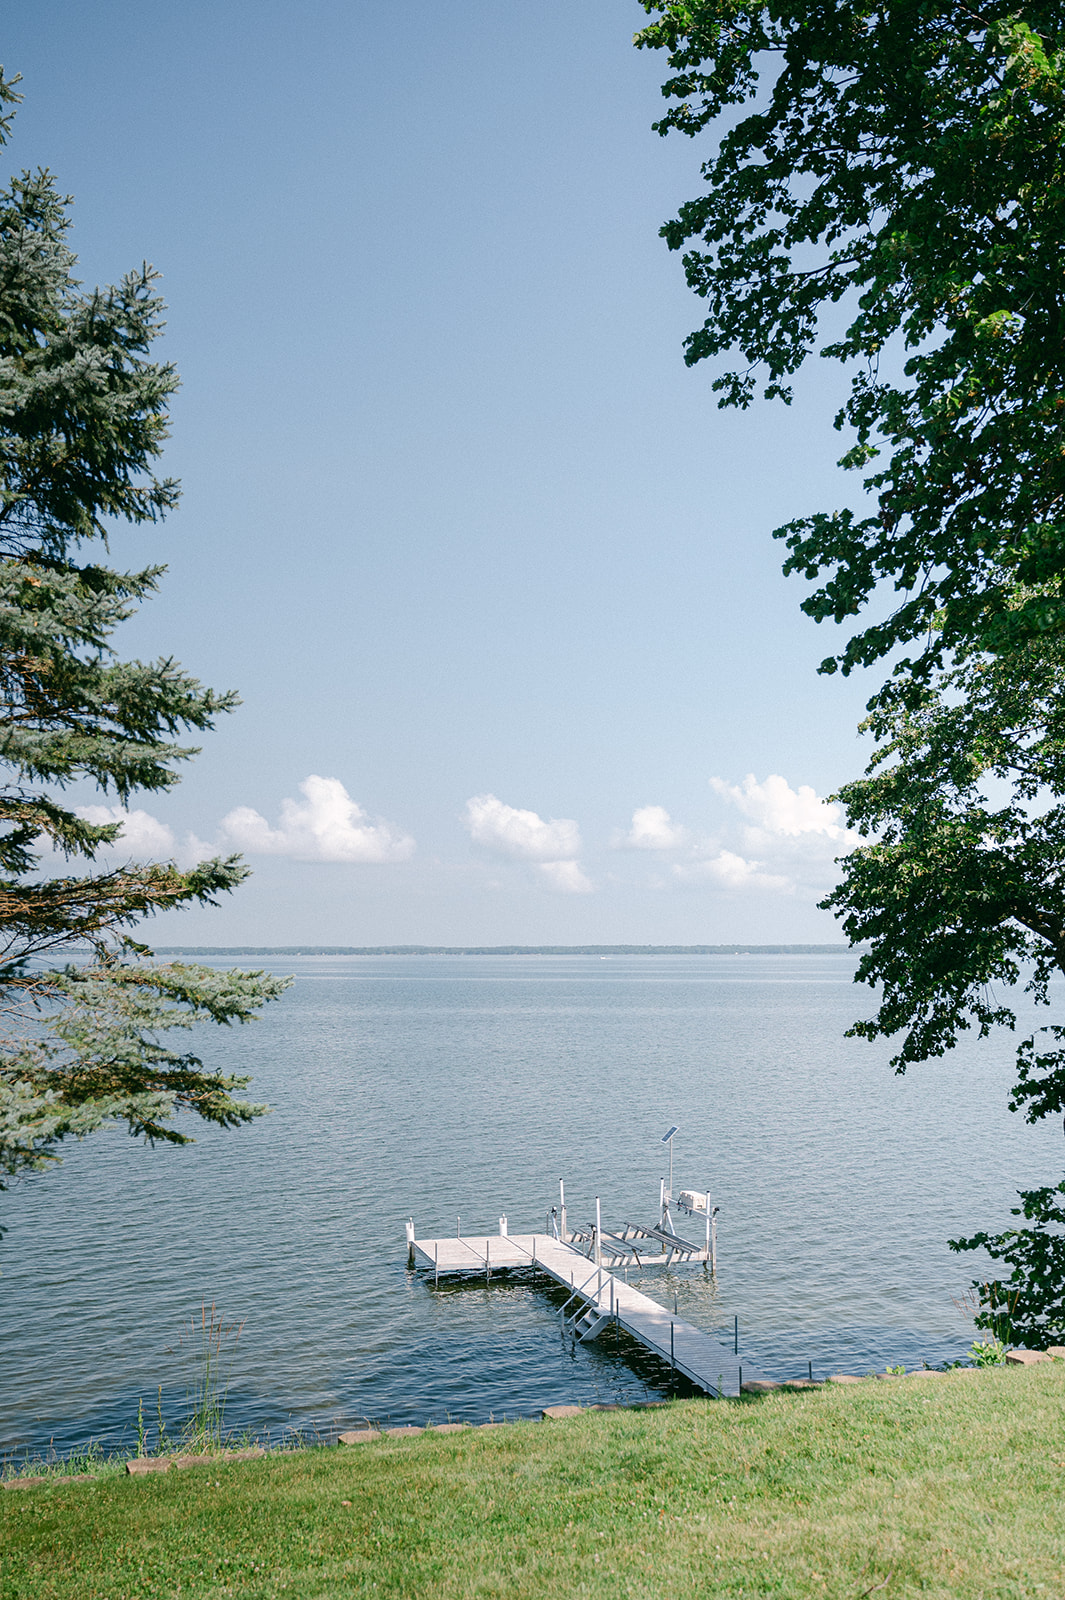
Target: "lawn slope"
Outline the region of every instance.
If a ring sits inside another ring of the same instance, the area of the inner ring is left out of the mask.
[[[684,1401],[656,1410],[585,1414],[575,1418],[276,1455],[245,1463],[196,1467],[138,1480],[116,1476],[0,1494],[0,1595],[3,1600],[131,1600],[136,1597],[376,1597],[623,1597],[676,1600],[705,1596],[868,1597],[961,1600],[1065,1597],[1065,1362],[1031,1368],[919,1377],[730,1402]]]

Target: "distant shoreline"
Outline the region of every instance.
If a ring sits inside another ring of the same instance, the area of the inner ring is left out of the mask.
[[[717,956],[740,955],[847,955],[860,952],[863,946],[801,944],[641,945],[600,945],[488,946],[458,946],[398,945],[354,947],[302,945],[266,947],[239,946],[154,947],[154,954],[178,956],[237,956],[392,956],[415,955],[469,956],[555,956],[578,955],[606,956],[615,955],[698,955]]]

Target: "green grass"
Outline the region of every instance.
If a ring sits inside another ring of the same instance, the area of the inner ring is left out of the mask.
[[[389,1597],[628,1597],[759,1596],[966,1600],[1065,1596],[1065,1363],[906,1379],[730,1402],[682,1401],[657,1410],[593,1413],[563,1421],[288,1453],[244,1464],[202,1466],[139,1480],[104,1477],[90,1483],[46,1486],[0,1494],[0,1598],[8,1600],[128,1600],[134,1597]]]

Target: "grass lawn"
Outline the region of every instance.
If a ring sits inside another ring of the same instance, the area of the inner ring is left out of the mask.
[[[126,1600],[130,1597],[283,1596],[298,1600],[362,1595],[436,1597],[602,1596],[686,1600],[698,1596],[937,1598],[1065,1597],[1065,1362],[1036,1367],[902,1379],[725,1402],[687,1400],[654,1410],[585,1414],[578,1418],[280,1454],[241,1464],[199,1466],[138,1480],[113,1474],[85,1483],[29,1488],[0,1494],[0,1598],[8,1600]]]

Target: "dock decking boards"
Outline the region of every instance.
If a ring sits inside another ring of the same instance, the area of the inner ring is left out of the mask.
[[[590,1258],[575,1248],[546,1234],[452,1237],[429,1240],[414,1239],[410,1247],[418,1264],[439,1273],[467,1275],[522,1267],[540,1269],[564,1287],[579,1292],[584,1306],[612,1319],[647,1348],[709,1394],[739,1395],[741,1366],[745,1369],[745,1380],[761,1376],[710,1335],[689,1324],[617,1277],[605,1264],[599,1269]]]

